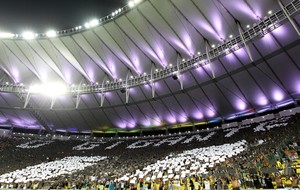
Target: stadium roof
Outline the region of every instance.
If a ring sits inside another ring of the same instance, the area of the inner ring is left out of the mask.
[[[273,0],[237,0],[233,1],[211,0],[146,0],[134,5],[127,6],[102,19],[61,31],[42,34],[27,33],[18,35],[2,33],[0,43],[1,90],[0,99],[0,125],[15,126],[27,128],[43,128],[47,130],[86,131],[101,131],[116,129],[136,129],[158,127],[168,125],[191,125],[203,122],[233,118],[237,116],[261,112],[297,102],[300,93],[299,16],[300,0],[291,0],[280,1],[285,8],[283,12],[280,2]]]

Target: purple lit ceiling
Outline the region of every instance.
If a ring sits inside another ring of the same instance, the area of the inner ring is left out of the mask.
[[[183,73],[182,77],[184,90],[180,90],[180,83],[171,77],[156,83],[156,92],[154,100],[152,96],[151,87],[147,84],[130,89],[129,103],[125,105],[125,93],[114,91],[106,93],[104,103],[101,108],[101,94],[83,94],[76,110],[76,97],[68,96],[58,97],[51,110],[51,99],[37,95],[31,97],[28,108],[23,109],[24,101],[14,94],[0,93],[0,126],[11,125],[29,128],[37,128],[44,126],[57,130],[81,131],[104,130],[115,128],[128,129],[139,129],[145,127],[158,127],[162,125],[172,125],[182,123],[194,123],[219,119],[225,119],[237,114],[244,114],[254,112],[286,102],[298,100],[300,95],[300,42],[299,37],[289,22],[284,22],[280,27],[260,39],[249,44],[249,48],[255,63],[251,63],[245,47],[214,60],[212,63],[216,78],[212,80],[212,68],[208,65]],[[0,40],[0,68],[1,82],[23,83],[28,86],[37,83],[44,82],[59,81],[69,85],[84,83],[88,84],[110,80],[125,79],[129,69],[134,77],[145,72],[150,74],[152,63],[159,69],[171,64],[176,65],[177,55],[187,59],[199,52],[205,52],[205,39],[212,45],[220,44],[224,40],[228,40],[230,35],[238,36],[237,20],[245,31],[247,24],[251,26],[267,15],[269,10],[275,12],[281,9],[276,0],[236,0],[232,1],[222,0],[146,0],[137,7],[125,14],[101,26],[75,34],[49,39],[23,40],[14,40],[4,39]],[[299,15],[294,15],[293,19],[299,28],[300,19]],[[283,0],[284,5],[291,2],[287,0]]]

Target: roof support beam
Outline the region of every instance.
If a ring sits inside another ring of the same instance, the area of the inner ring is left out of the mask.
[[[77,110],[80,103],[80,99],[81,101],[80,97],[80,93],[78,92],[76,96],[76,108]]]
[[[290,17],[289,13],[288,13],[280,0],[278,0],[278,3],[285,15],[286,16],[293,27],[300,38],[300,32],[297,25],[296,24],[292,18]]]
[[[105,94],[103,90],[105,83],[105,79],[106,81],[107,77],[106,75],[102,82],[101,95],[100,99],[101,97],[100,102],[100,107],[103,107],[103,105],[105,98]]]
[[[241,26],[239,22],[235,23],[237,24],[238,30],[244,45],[247,53],[251,61],[252,62],[253,62],[253,58],[249,48],[247,44],[243,35],[243,32]]]
[[[27,95],[25,100],[24,107],[22,108],[26,108],[30,100],[31,96],[29,92],[27,92]]]
[[[129,91],[128,84],[129,74],[131,73],[129,69],[126,76],[126,78],[125,91],[126,97],[126,101],[125,101],[127,105],[129,98]]]
[[[80,102],[80,95],[79,88],[77,89],[76,100],[76,106],[75,106],[76,108],[77,110]],[[82,82],[82,79],[79,85],[80,87],[82,83]]]
[[[206,49],[206,53],[208,62],[211,68],[212,76],[213,80],[215,77],[215,75],[213,65],[210,58],[209,51],[209,45],[207,40],[205,43]]]
[[[152,64],[151,71],[151,84],[152,94],[152,98],[156,97],[155,96],[155,82],[153,80],[154,70],[153,72],[154,68],[154,64]]]
[[[100,105],[102,108],[104,103],[105,97],[105,95],[102,91],[101,95],[100,99],[101,97],[100,102],[101,100]]]
[[[178,78],[180,85],[181,90],[183,90],[183,82],[180,70],[181,57],[178,53],[177,58],[177,73],[176,74]]]
[[[53,109],[54,103],[55,105],[56,97],[54,95],[51,99],[51,104],[50,109]]]

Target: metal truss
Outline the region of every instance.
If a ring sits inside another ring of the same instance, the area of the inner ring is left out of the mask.
[[[209,50],[203,54],[197,55],[192,58],[179,63],[173,66],[158,70],[152,70],[150,74],[144,74],[130,78],[127,77],[126,80],[120,81],[116,81],[104,82],[101,84],[81,85],[76,85],[68,87],[66,94],[71,95],[77,94],[78,98],[81,94],[98,93],[104,94],[105,92],[126,89],[127,92],[130,88],[141,85],[148,84],[154,87],[156,82],[172,76],[179,73],[182,75],[184,72],[209,64],[213,60],[219,57],[246,46],[250,42],[261,38],[268,33],[281,26],[284,21],[290,20],[291,16],[295,14],[299,11],[300,7],[300,0],[295,0],[290,3],[277,12],[269,16],[264,17],[259,23],[256,23],[251,27],[245,31],[239,30],[240,35],[237,36],[212,49]],[[29,88],[22,85],[16,84],[6,84],[8,83],[0,85],[0,92],[28,94],[29,92]],[[250,51],[248,54],[251,57]],[[104,95],[102,99],[104,100]]]

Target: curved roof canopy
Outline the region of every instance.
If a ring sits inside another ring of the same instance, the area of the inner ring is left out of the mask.
[[[0,40],[0,72],[2,82],[0,98],[0,125],[10,125],[28,128],[44,128],[48,130],[85,131],[119,129],[136,129],[188,123],[191,124],[232,118],[238,115],[252,114],[297,101],[300,93],[300,65],[299,26],[300,18],[298,12],[300,5],[299,0],[286,0],[279,2],[275,0],[237,0],[233,1],[211,0],[147,0],[117,15],[111,16],[104,23],[88,29],[73,30],[69,33],[62,32],[52,37],[39,36],[33,39],[13,38]],[[54,96],[54,92],[64,89],[61,96]],[[41,89],[45,93],[51,96],[40,95]],[[281,5],[285,7],[283,11]]]

